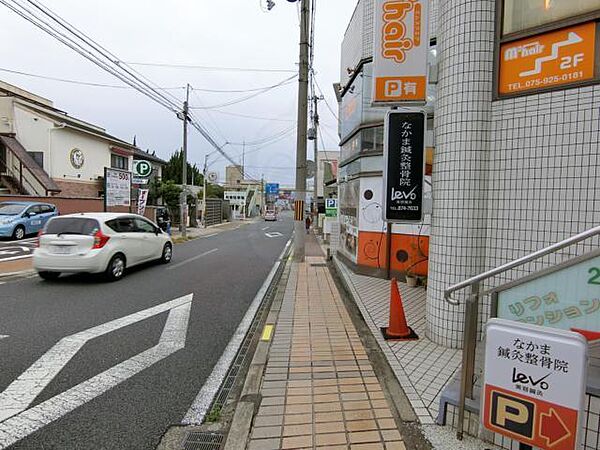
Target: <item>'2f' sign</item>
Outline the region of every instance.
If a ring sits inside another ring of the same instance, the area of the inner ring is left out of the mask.
[[[389,1],[384,4],[383,24],[382,54],[384,58],[395,60],[398,64],[405,61],[407,52],[416,47],[420,46],[421,40],[421,4],[416,0],[405,0],[403,1]],[[412,31],[412,36],[409,36],[407,25],[407,16],[412,12],[413,23]]]

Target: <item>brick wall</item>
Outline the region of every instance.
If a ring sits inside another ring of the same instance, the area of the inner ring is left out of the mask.
[[[41,202],[54,204],[58,209],[60,214],[63,215],[81,212],[102,212],[104,206],[102,198],[70,197],[57,196],[51,197],[25,196],[10,195],[5,196],[0,196],[0,202],[20,201],[35,202]],[[147,207],[144,215],[150,219],[155,221],[155,207]],[[125,207],[112,207],[107,209],[110,212],[129,212],[129,208]],[[131,212],[136,212],[135,205],[132,205]]]
[[[98,198],[98,192],[103,190],[103,185],[101,181],[91,182],[68,181],[57,179],[53,179],[61,189],[60,196],[70,198],[78,198],[82,197],[91,198]]]

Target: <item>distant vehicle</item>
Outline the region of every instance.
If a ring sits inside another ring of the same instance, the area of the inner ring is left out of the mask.
[[[55,205],[47,203],[25,202],[13,202],[0,202],[0,237],[12,237],[13,239],[20,240],[30,234],[34,234],[44,227],[47,221],[54,216],[58,215],[58,211]]]
[[[107,280],[114,281],[122,279],[126,268],[155,260],[165,264],[172,260],[173,246],[170,236],[163,232],[156,224],[141,216],[133,214],[105,213],[82,213],[62,216],[51,219],[39,235],[39,244],[33,255],[33,267],[44,280],[53,280],[59,277],[61,273],[104,273]]]
[[[265,221],[277,221],[277,212],[274,210],[267,210],[264,217]]]

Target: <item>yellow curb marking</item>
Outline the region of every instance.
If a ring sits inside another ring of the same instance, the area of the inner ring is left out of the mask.
[[[268,324],[264,326],[264,327],[261,338],[261,341],[270,341],[273,334],[274,326],[275,325],[269,324]]]

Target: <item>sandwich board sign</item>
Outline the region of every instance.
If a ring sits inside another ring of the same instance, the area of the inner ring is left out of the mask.
[[[484,381],[482,399],[482,421],[485,428],[525,444],[544,450],[578,450],[585,397],[588,347],[585,339],[578,333],[500,319],[490,319],[486,326],[486,343]]]

